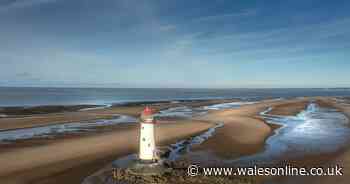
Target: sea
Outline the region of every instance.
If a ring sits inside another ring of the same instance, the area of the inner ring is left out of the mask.
[[[288,98],[312,96],[322,96],[345,97],[350,97],[350,88],[288,88],[266,89],[187,89],[154,88],[150,89],[140,88],[54,88],[32,87],[0,87],[0,107],[21,106],[61,105],[78,105],[82,104],[93,105],[107,105],[132,102],[157,101],[197,100],[206,99],[230,99],[235,98],[240,99],[243,101],[253,101],[270,98]]]

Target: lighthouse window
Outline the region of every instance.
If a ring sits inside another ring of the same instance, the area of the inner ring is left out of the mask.
[[[148,148],[149,147],[152,145],[148,144]]]
[[[144,126],[142,126],[142,129],[144,129]]]
[[[146,141],[146,139],[144,138],[141,140]]]

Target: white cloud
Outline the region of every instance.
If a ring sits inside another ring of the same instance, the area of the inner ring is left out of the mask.
[[[336,19],[329,21],[292,27],[286,27],[262,31],[242,32],[233,32],[225,35],[217,33],[209,37],[203,37],[191,41],[198,46],[200,53],[213,54],[236,54],[249,56],[250,55],[263,55],[272,57],[272,55],[283,55],[299,53],[310,52],[310,54],[314,54],[316,50],[338,50],[344,47],[349,47],[349,43],[345,42],[331,43],[332,38],[336,36],[345,36],[350,34],[350,18],[345,18],[343,19]],[[205,45],[210,45],[210,47],[205,47]]]
[[[52,3],[57,1],[55,0],[17,0],[10,3],[9,3],[5,5],[0,6],[0,12],[4,12],[12,10],[24,8],[34,6],[32,5],[37,5],[45,3]]]
[[[199,22],[214,21],[222,19],[231,18],[240,18],[253,16],[257,15],[258,11],[255,9],[250,9],[239,12],[236,12],[224,14],[220,14],[216,15],[202,17],[195,19],[192,20],[195,22]]]
[[[176,29],[177,28],[176,25],[168,24],[170,25],[160,25],[159,28],[160,31],[171,31]]]

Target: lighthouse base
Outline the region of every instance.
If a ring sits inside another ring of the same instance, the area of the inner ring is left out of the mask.
[[[128,174],[138,176],[151,176],[162,175],[166,173],[171,171],[171,168],[165,166],[165,164],[160,160],[156,161],[151,161],[139,160],[137,156],[138,155],[131,155],[125,159],[121,159],[116,161],[112,164],[113,168],[115,168],[115,172],[119,172],[120,171],[125,172]]]
[[[170,171],[170,168],[166,168],[160,163],[145,164],[143,163],[135,163],[135,164],[128,168],[127,171],[128,172],[133,175],[140,175],[144,176],[153,175],[162,175],[165,173]]]

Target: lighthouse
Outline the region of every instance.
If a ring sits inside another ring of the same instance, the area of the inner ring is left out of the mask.
[[[152,109],[150,107],[146,107],[143,111],[141,115],[140,127],[139,148],[139,159],[143,162],[152,163],[157,161],[156,147],[155,142],[155,124],[156,122],[154,118]]]
[[[139,143],[139,155],[134,154],[126,159],[124,158],[117,161],[113,162],[113,168],[115,168],[115,173],[112,173],[118,180],[120,176],[128,176],[129,175],[143,177],[147,177],[147,181],[150,178],[147,176],[157,176],[162,175],[165,173],[170,173],[172,169],[167,166],[166,165],[164,160],[160,159],[161,152],[156,149],[155,138],[155,128],[156,122],[155,118],[154,113],[150,107],[146,107],[141,114],[140,120]]]

